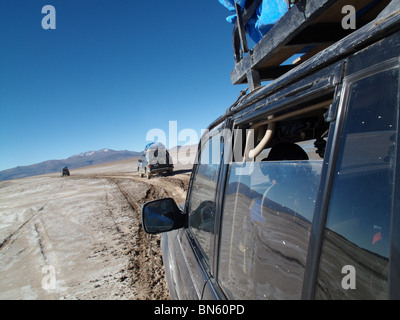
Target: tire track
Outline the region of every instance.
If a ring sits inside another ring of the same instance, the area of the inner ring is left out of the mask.
[[[2,250],[8,245],[13,243],[14,239],[18,236],[20,232],[32,219],[36,217],[36,215],[42,211],[44,209],[45,205],[44,204],[41,208],[34,213],[13,232],[3,240],[0,244],[0,250]]]
[[[149,180],[137,177],[127,177],[116,176],[107,178],[116,184],[119,190],[129,204],[133,212],[133,218],[132,249],[129,269],[131,272],[131,282],[132,286],[136,287],[138,293],[137,298],[142,300],[151,299],[170,299],[166,281],[161,252],[161,235],[150,235],[145,233],[142,226],[141,215],[141,207],[145,202],[157,199],[168,197],[174,198],[177,203],[181,203],[185,199],[189,178],[185,175],[182,179],[175,177],[155,177]]]
[[[165,279],[165,274],[162,262],[160,243],[160,236],[154,236],[146,234],[143,229],[141,219],[141,208],[142,204],[158,197],[168,195],[168,192],[161,188],[148,183],[143,183],[147,188],[144,193],[144,197],[141,197],[142,193],[141,194],[129,192],[128,186],[122,181],[116,179],[115,183],[118,187],[121,193],[132,208],[134,215],[134,225],[135,231],[132,235],[132,253],[130,261],[129,269],[131,273],[131,285],[137,289],[137,298],[141,300],[156,299],[169,299],[169,295],[167,285]]]
[[[47,233],[43,223],[39,217],[36,222],[34,224],[34,230],[36,234],[40,253],[44,261],[44,265],[56,265],[54,257],[51,253],[51,250],[52,246],[51,241]]]

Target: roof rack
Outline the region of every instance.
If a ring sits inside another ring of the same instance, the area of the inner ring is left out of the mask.
[[[252,49],[248,48],[245,26],[254,15],[263,0],[247,0],[244,8],[236,5],[237,19],[233,31],[232,41],[235,66],[231,73],[231,80],[234,85],[248,83],[251,92],[260,87],[262,81],[274,80],[329,46],[355,31],[354,29],[343,29],[342,22],[346,15],[342,10],[345,5],[352,5],[356,11],[356,29],[360,28],[376,18],[376,17],[392,0],[289,0],[292,4],[289,9],[280,19],[262,38]],[[284,63],[298,53],[299,57],[290,64]]]

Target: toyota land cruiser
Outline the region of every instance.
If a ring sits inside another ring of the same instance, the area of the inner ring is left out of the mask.
[[[145,148],[142,158],[138,160],[138,164],[137,171],[140,177],[144,175],[149,179],[156,174],[166,173],[171,174],[174,168],[171,158],[168,151],[164,145],[160,143],[149,143]]]

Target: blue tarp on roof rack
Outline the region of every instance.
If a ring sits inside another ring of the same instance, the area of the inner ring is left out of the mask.
[[[166,149],[165,145],[160,142],[152,142],[148,143],[145,147],[144,151],[145,151],[149,149],[155,149],[157,148]]]
[[[284,0],[263,0],[258,8],[256,12],[246,25],[246,29],[250,38],[257,44],[261,39],[272,27],[288,10],[288,3]],[[235,11],[235,2],[241,7],[243,8],[247,0],[217,0],[224,6],[231,11]],[[237,14],[227,17],[227,21],[231,23],[235,23],[237,18],[236,15]]]

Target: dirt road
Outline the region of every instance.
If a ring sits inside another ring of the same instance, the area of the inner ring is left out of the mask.
[[[0,183],[0,299],[169,299],[160,252],[160,236],[150,236],[144,233],[141,225],[140,210],[143,202],[164,197],[173,197],[178,204],[184,202],[191,169],[177,167],[173,175],[154,177],[150,180],[139,178],[136,172],[136,161],[124,161],[118,163],[90,167],[71,171],[71,176],[62,178],[57,174],[27,178]]]

